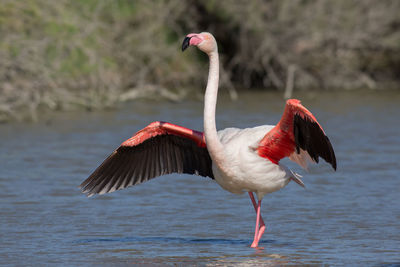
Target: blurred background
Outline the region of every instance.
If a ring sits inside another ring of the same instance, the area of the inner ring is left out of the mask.
[[[92,109],[113,106],[118,102],[145,97],[181,100],[195,92],[201,95],[206,81],[207,59],[202,53],[193,50],[182,54],[180,48],[182,40],[188,32],[212,31],[218,41],[222,63],[221,86],[234,100],[242,90],[266,90],[283,91],[288,85],[297,90],[334,90],[369,89],[382,90],[399,89],[400,75],[400,1],[323,1],[301,0],[286,1],[272,0],[238,1],[234,0],[222,1],[209,0],[199,1],[92,0],[70,1],[28,0],[24,1],[0,0],[0,122],[12,119],[36,118],[38,109],[62,110],[79,108]]]

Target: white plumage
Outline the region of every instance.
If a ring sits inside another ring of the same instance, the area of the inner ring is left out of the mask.
[[[256,150],[260,141],[274,126],[267,125],[250,128],[241,129],[237,128],[227,128],[218,132],[218,137],[223,145],[224,161],[217,165],[213,162],[213,171],[215,179],[220,186],[231,193],[240,194],[247,192],[255,192],[260,201],[265,194],[274,192],[282,188],[288,184],[291,176],[293,176],[292,172],[286,167],[281,164],[277,165],[266,159],[259,156]]]

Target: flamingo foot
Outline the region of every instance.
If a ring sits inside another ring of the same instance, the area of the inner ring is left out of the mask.
[[[250,247],[253,248],[257,248],[258,246],[258,244],[259,240],[254,240]]]

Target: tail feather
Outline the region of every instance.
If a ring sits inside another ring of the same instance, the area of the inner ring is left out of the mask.
[[[301,179],[300,179],[302,176],[295,172],[291,171],[293,175],[293,176],[289,178],[292,180],[302,187],[305,188],[305,185]]]

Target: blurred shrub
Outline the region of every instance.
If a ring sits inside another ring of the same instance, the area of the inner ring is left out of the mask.
[[[0,0],[0,120],[23,117],[22,110],[34,115],[37,108],[64,109],[81,106],[89,109],[112,105],[117,101],[150,95],[179,99],[195,88],[199,90],[204,88],[207,72],[207,58],[199,52],[180,53],[180,44],[185,34],[207,30],[213,33],[218,39],[222,62],[221,85],[226,88],[265,88],[281,90],[285,87],[289,68],[295,69],[294,84],[297,89],[399,88],[400,75],[400,2],[395,0],[379,1],[367,0],[363,1],[269,0],[240,1],[234,0],[217,1],[213,0],[163,1],[147,0],[57,0]]]

